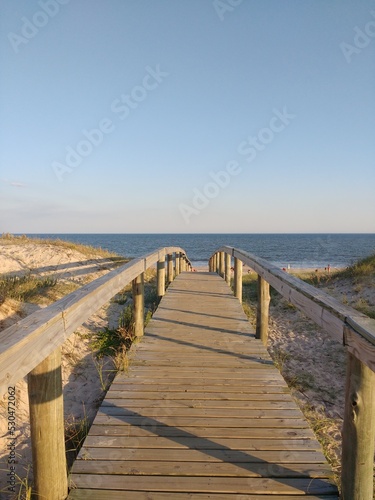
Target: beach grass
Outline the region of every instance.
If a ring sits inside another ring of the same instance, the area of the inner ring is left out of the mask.
[[[49,238],[43,239],[45,238],[32,237],[24,235],[13,235],[9,233],[2,233],[0,240],[0,245],[24,245],[32,243],[40,245],[51,245],[80,252],[87,257],[104,257],[116,261],[120,260],[123,264],[130,259],[125,259],[117,254],[101,248],[72,242],[60,239]]]

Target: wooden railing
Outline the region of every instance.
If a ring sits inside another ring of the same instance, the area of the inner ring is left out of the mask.
[[[28,384],[34,483],[33,491],[35,498],[49,500],[64,500],[68,494],[67,470],[65,452],[64,423],[61,368],[61,347],[65,340],[95,312],[132,281],[134,309],[135,336],[143,336],[144,324],[144,272],[156,263],[157,267],[157,292],[159,297],[164,295],[166,282],[170,283],[180,272],[191,270],[191,264],[182,248],[178,247],[167,247],[131,261],[73,292],[43,310],[39,310],[0,333],[0,392],[2,396],[22,378],[28,375]]]
[[[242,302],[242,265],[247,265],[258,274],[258,298],[256,336],[266,345],[268,333],[268,315],[270,299],[269,289],[270,285],[327,332],[331,337],[346,346],[348,356],[344,420],[342,434],[342,470],[341,477],[342,499],[347,500],[367,500],[373,498],[373,473],[375,430],[375,320],[341,303],[326,293],[281,270],[267,261],[239,249],[225,246],[218,249],[209,259],[209,271],[218,273],[230,284],[231,276],[231,259],[234,258],[234,294]]]

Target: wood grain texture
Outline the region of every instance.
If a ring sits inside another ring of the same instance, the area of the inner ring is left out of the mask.
[[[38,498],[47,498],[51,500],[64,500],[68,492],[68,486],[66,468],[62,386],[61,361],[61,348],[58,348],[31,372],[28,377],[28,388],[30,412],[30,423],[33,457],[34,492]]]
[[[215,274],[182,272],[169,287],[140,342],[132,347],[128,372],[118,374],[109,390],[71,472],[71,499],[92,498],[166,499],[205,498],[272,498],[338,498],[337,490],[330,480],[332,473],[311,430],[290,394],[284,380],[274,366],[261,341],[257,340],[238,300],[232,295],[227,283]]]

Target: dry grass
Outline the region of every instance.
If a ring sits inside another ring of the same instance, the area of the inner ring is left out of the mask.
[[[79,285],[72,282],[59,281],[52,276],[40,277],[30,273],[23,276],[4,276],[0,277],[0,306],[7,299],[13,299],[21,303],[26,302],[37,304],[48,304],[53,302],[65,295],[77,289]]]
[[[28,237],[24,235],[18,236],[7,233],[3,233],[0,238],[0,245],[11,245],[15,244],[20,245],[25,245],[31,243],[41,245],[51,245],[66,249],[74,250],[81,253],[87,257],[104,257],[116,261],[120,259],[124,262],[124,259],[118,255],[112,252],[110,252],[104,249],[58,239],[48,238],[47,239],[34,237]]]

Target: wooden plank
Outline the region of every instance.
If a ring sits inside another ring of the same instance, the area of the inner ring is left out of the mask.
[[[325,464],[293,464],[293,469],[282,464],[275,463],[271,465],[260,463],[254,463],[248,464],[232,462],[231,463],[201,462],[191,462],[187,464],[170,461],[164,461],[159,463],[155,467],[155,462],[149,461],[118,461],[99,460],[92,462],[85,460],[78,460],[75,466],[76,473],[83,474],[96,474],[101,475],[105,474],[122,475],[156,475],[187,476],[191,477],[198,476],[252,477],[282,477],[287,474],[290,477],[330,478],[333,475],[331,469]]]
[[[309,427],[301,428],[272,428],[272,432],[267,428],[255,427],[239,428],[226,428],[206,426],[194,427],[187,427],[181,426],[177,427],[159,426],[144,426],[146,427],[117,425],[106,426],[95,422],[90,429],[90,435],[126,436],[130,437],[135,436],[141,437],[146,436],[174,437],[179,436],[184,436],[188,433],[193,433],[195,437],[216,438],[236,438],[240,436],[245,439],[255,439],[274,440],[303,439],[315,439],[315,436]]]
[[[200,406],[190,405],[186,405],[182,407],[172,407],[168,406],[158,407],[148,407],[144,408],[139,412],[116,405],[108,404],[101,406],[98,415],[102,414],[111,416],[138,417],[150,417],[163,415],[163,409],[165,415],[170,415],[172,412],[174,417],[204,417],[219,418],[246,419],[273,419],[278,418],[299,419],[303,418],[301,411],[296,408],[290,409],[268,409],[264,410],[260,409],[244,408],[229,408],[225,407],[217,408],[205,408]]]
[[[222,417],[213,419],[209,417],[178,417],[157,415],[155,411],[155,417],[146,417],[112,416],[104,414],[100,411],[94,421],[99,424],[112,425],[117,425],[121,422],[125,425],[134,425],[143,427],[159,425],[195,427],[204,426],[232,427],[235,428],[260,427],[272,429],[277,427],[284,428],[305,428],[309,425],[302,419],[293,419],[267,418],[263,419],[257,418],[252,419],[242,418],[235,419]]]
[[[224,378],[247,380],[251,380],[255,377],[270,379],[278,379],[283,380],[280,374],[275,368],[271,371],[266,369],[248,369],[240,367],[221,367],[217,368],[205,367],[172,367],[168,371],[167,367],[162,367],[157,370],[157,376],[160,378],[171,376],[178,373],[180,377],[186,375],[187,381],[193,378],[199,378],[203,375],[207,378],[213,378],[217,379],[220,375]],[[156,370],[152,367],[148,366],[135,366],[128,372],[132,377],[154,375]]]
[[[259,387],[249,387],[248,390],[245,389],[239,394],[234,387],[230,393],[230,388],[220,388],[220,386],[216,386],[209,391],[205,392],[202,387],[202,392],[198,392],[198,388],[192,387],[186,388],[183,392],[179,392],[175,389],[171,389],[167,392],[157,392],[152,390],[154,387],[148,387],[143,391],[141,386],[138,391],[134,388],[133,398],[146,398],[150,400],[168,400],[172,399],[183,400],[194,400],[198,399],[211,400],[216,400],[220,399],[227,400],[243,400],[247,401],[264,399],[275,400],[284,400],[284,398],[289,396],[285,387],[279,386],[270,386],[266,390]],[[118,397],[124,397],[129,391],[117,391]],[[116,391],[112,391],[109,395],[109,398],[116,398]]]
[[[320,447],[316,440],[306,439],[292,439],[284,440],[270,439],[258,438],[260,439],[238,437],[236,438],[217,438],[213,440],[195,437],[193,433],[190,437],[182,436],[171,438],[157,436],[151,437],[134,437],[130,438],[126,436],[87,436],[85,443],[85,448],[97,447],[126,448],[124,447],[156,449],[162,448],[175,449],[192,449],[196,450],[232,448],[238,450],[258,450],[262,451],[279,450],[284,450],[287,445],[289,451],[294,450],[299,450],[301,451],[310,450],[320,451]],[[191,434],[186,431],[186,435]]]
[[[259,450],[243,451],[228,449],[207,449],[203,450],[185,449],[178,450],[174,449],[154,449],[102,447],[98,448],[94,447],[84,446],[79,453],[79,458],[85,460],[104,460],[110,458],[113,460],[121,460],[156,461],[155,467],[157,468],[157,464],[165,460],[179,462],[211,462],[262,463],[270,464],[277,463],[289,464],[302,463],[326,463],[325,456],[319,451],[279,450],[267,451]]]
[[[294,401],[271,401],[267,398],[259,401],[251,401],[247,400],[243,401],[222,399],[214,400],[197,399],[193,400],[182,400],[170,399],[160,400],[138,399],[132,399],[128,398],[124,399],[116,399],[106,398],[101,405],[103,407],[109,406],[110,407],[117,406],[128,409],[151,408],[183,408],[187,407],[212,408],[218,409],[223,408],[237,409],[268,410],[279,410],[296,409]]]
[[[223,494],[217,493],[199,494],[201,493],[184,493],[152,492],[132,491],[127,493],[122,490],[115,490],[79,489],[80,490],[73,489],[69,496],[69,500],[122,500],[126,499],[133,500],[287,500],[286,496],[273,495],[241,494],[240,499],[237,493],[233,494],[227,493]],[[293,495],[293,500],[337,500],[340,498],[335,494],[331,495],[302,495]]]
[[[113,382],[109,394],[113,393],[115,397],[118,392],[126,392],[153,391],[157,385],[159,391],[172,392],[179,392],[182,385],[184,385],[184,391],[208,392],[237,392],[239,395],[245,392],[252,393],[262,393],[267,394],[270,388],[276,392],[285,392],[286,387],[284,382],[280,379],[271,379],[265,380],[257,379],[248,381],[240,387],[233,384],[233,379],[207,379],[203,376],[202,378],[193,378],[186,382],[186,378],[173,378],[168,385],[165,385],[165,379],[161,378],[152,378],[130,379],[126,382],[122,381]]]
[[[81,487],[88,488],[94,484],[98,484],[99,480],[101,489],[115,490],[120,488],[124,491],[128,491],[195,492],[200,493],[204,492],[217,493],[236,493],[238,494],[251,492],[255,494],[267,493],[272,494],[290,495],[303,493],[320,494],[326,494],[335,493],[336,488],[327,481],[319,478],[279,478],[275,479],[261,478],[232,478],[210,477],[196,477],[193,482],[189,477],[180,476],[177,481],[174,476],[127,476],[125,481],[121,476],[111,475],[104,475],[98,476],[87,474],[78,474],[74,476],[73,482]]]

